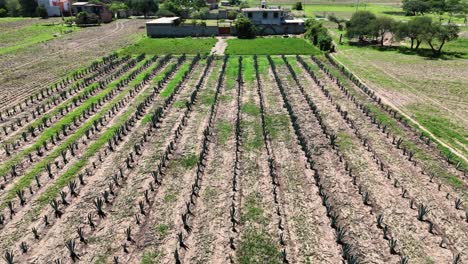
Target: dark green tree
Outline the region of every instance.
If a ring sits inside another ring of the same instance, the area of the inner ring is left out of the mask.
[[[132,0],[130,1],[130,5],[129,7],[133,10],[144,15],[145,19],[147,17],[149,13],[156,13],[159,9],[159,5],[157,1],[155,0]]]
[[[430,31],[432,26],[432,19],[429,17],[416,17],[411,20],[407,22],[400,22],[396,28],[395,32],[398,39],[402,39],[409,38],[411,42],[410,48],[417,50],[422,42],[423,41],[423,37],[425,33]]]
[[[299,10],[299,11],[303,10],[302,2],[296,2],[293,7],[294,10]]]
[[[48,17],[48,15],[47,11],[45,7],[41,5],[36,8],[36,15],[44,19]]]
[[[402,9],[409,15],[417,15],[418,13],[422,15],[430,11],[431,7],[428,1],[422,0],[403,0],[402,3]]]
[[[255,27],[251,21],[247,18],[244,16],[240,16],[235,20],[234,25],[239,39],[240,38],[247,39],[256,37],[255,36],[255,31],[256,31]]]
[[[444,25],[439,22],[435,22],[437,23],[432,23],[431,29],[423,34],[423,39],[426,40],[431,49],[433,55],[440,55],[442,51],[443,46],[448,42],[458,38],[458,34],[460,30],[458,26],[454,24],[450,24]]]
[[[382,47],[384,45],[384,41],[385,37],[391,35],[391,33],[395,31],[396,27],[396,22],[393,18],[384,16],[380,17],[377,17],[372,23],[374,35],[379,38],[379,41]]]
[[[22,15],[24,16],[31,17],[36,15],[36,9],[38,5],[36,0],[19,0],[20,6],[21,4]]]
[[[351,18],[346,24],[346,31],[347,29],[346,35],[349,39],[356,38],[361,42],[374,36],[375,30],[373,24],[377,17],[372,13],[368,11],[358,11],[353,14]]]

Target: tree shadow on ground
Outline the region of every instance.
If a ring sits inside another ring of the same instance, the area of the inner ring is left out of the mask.
[[[385,52],[387,51],[396,52],[407,55],[417,55],[425,58],[429,60],[435,60],[439,59],[448,60],[456,59],[465,58],[466,54],[462,52],[450,51],[444,51],[440,54],[433,54],[432,50],[427,48],[420,48],[417,50],[404,46],[385,46],[377,45],[373,43],[364,42],[349,42],[349,46],[360,47],[364,47],[369,48],[380,51]]]
[[[381,13],[388,15],[401,16],[407,16],[407,15],[407,13],[403,11],[385,11]],[[412,17],[410,16],[408,16],[408,17]]]

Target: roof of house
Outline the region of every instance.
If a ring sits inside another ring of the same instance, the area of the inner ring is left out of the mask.
[[[175,20],[181,19],[178,17],[163,17],[159,18],[145,23],[147,24],[173,24]]]
[[[258,11],[267,12],[274,12],[283,11],[283,9],[277,7],[265,8],[258,7],[254,7],[252,8],[243,8],[242,11],[247,12],[254,12]]]
[[[288,23],[293,24],[298,24],[306,22],[302,19],[287,19],[283,21],[288,24]]]
[[[102,5],[90,3],[88,2],[76,2],[71,5],[76,7],[77,6],[102,6]]]

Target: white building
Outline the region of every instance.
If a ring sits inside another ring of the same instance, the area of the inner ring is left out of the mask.
[[[44,6],[47,12],[50,17],[56,16],[60,16],[62,15],[61,11],[68,12],[70,11],[70,4],[68,0],[37,0],[39,6]]]

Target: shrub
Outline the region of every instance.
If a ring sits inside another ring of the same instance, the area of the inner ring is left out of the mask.
[[[48,14],[46,8],[43,6],[41,5],[36,8],[36,15],[42,18],[43,19],[48,18]]]
[[[294,10],[299,10],[299,11],[303,10],[302,2],[296,2],[293,7]]]
[[[162,8],[157,11],[155,15],[158,17],[171,17],[175,16],[175,13],[174,13],[167,9],[163,8]]]
[[[234,24],[234,25],[236,29],[238,37],[246,39],[253,38],[255,37],[255,27],[251,21],[247,18],[243,16],[238,17],[236,20]]]
[[[235,20],[237,18],[238,14],[238,12],[234,10],[229,10],[231,11],[228,11],[227,15],[227,19],[231,20]]]
[[[202,8],[199,10],[193,11],[191,14],[191,18],[197,19],[201,19],[204,20],[208,18],[209,13],[209,9],[205,7],[206,8]]]
[[[3,8],[0,8],[0,17],[6,17],[7,15],[7,10]]]

